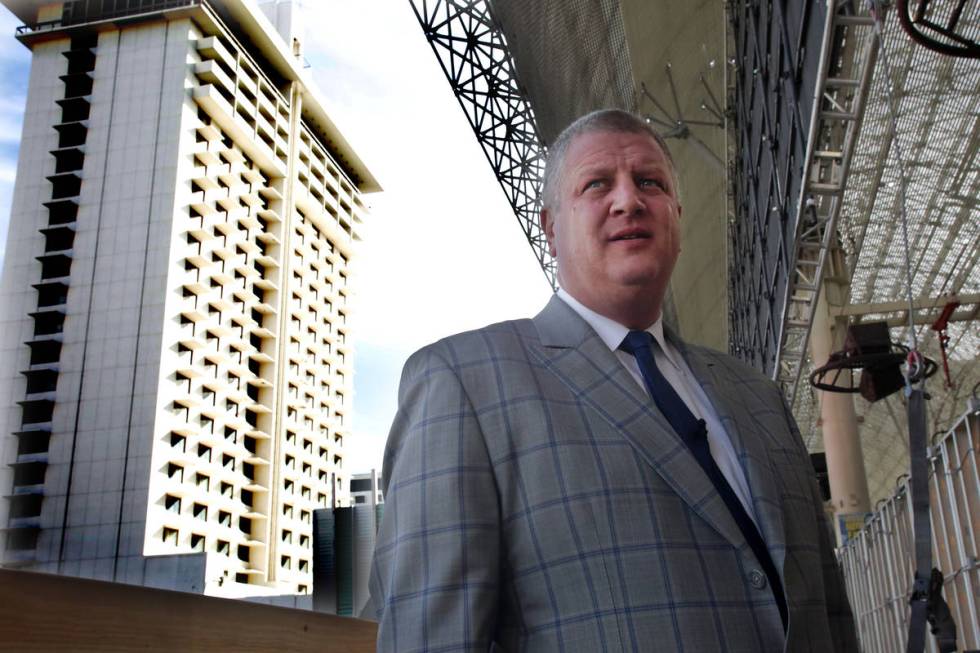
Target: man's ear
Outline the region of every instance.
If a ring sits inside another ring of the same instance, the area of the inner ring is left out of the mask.
[[[545,208],[540,211],[540,224],[548,243],[549,254],[553,257],[557,256],[555,231],[555,221],[550,210]]]

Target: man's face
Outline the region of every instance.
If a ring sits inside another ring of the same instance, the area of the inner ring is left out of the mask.
[[[590,308],[611,317],[616,312],[602,310],[611,303],[639,300],[656,302],[654,311],[657,315],[680,249],[679,222],[681,211],[672,179],[670,162],[654,139],[647,134],[594,132],[582,134],[572,141],[566,151],[559,181],[556,206],[542,212],[542,225],[548,239],[551,254],[557,258],[560,283],[566,291]]]

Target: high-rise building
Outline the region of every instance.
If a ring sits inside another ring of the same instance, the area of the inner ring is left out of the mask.
[[[251,0],[156,0],[39,2],[3,0],[25,24],[16,36],[33,54],[2,284],[0,344],[0,494],[0,543],[4,564],[51,572],[233,596],[308,593],[312,580],[313,510],[347,505],[349,475],[342,466],[352,383],[348,314],[349,266],[364,207],[360,194],[379,190],[377,182],[326,114],[290,34],[281,37],[263,9],[281,26],[296,23],[278,1],[265,8]]]

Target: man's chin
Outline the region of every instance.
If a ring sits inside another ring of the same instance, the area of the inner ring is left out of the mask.
[[[615,283],[625,291],[636,293],[654,292],[659,288],[665,287],[664,272],[661,268],[642,267],[638,266],[619,270],[611,276]],[[669,282],[669,270],[666,274]]]

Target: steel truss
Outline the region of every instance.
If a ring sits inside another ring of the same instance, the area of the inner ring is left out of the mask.
[[[729,4],[733,58],[729,105],[734,114],[734,133],[730,138],[730,159],[734,217],[730,222],[732,246],[729,250],[730,347],[733,353],[763,372],[777,377],[787,298],[793,274],[796,236],[800,212],[796,201],[802,190],[801,162],[805,159],[821,51],[823,44],[826,3],[792,2],[759,3],[743,1]]]
[[[791,406],[795,405],[817,302],[832,250],[837,246],[837,223],[851,157],[858,136],[875,60],[876,39],[872,19],[857,2],[834,0],[828,4],[795,2],[745,3],[733,7],[732,23],[735,34],[738,70],[733,97],[738,129],[734,176],[736,207],[731,264],[731,315],[733,352],[778,380]]]
[[[544,171],[545,151],[530,104],[517,79],[515,66],[498,23],[491,14],[489,2],[482,0],[411,0],[417,18],[516,216],[525,235],[551,286],[556,288],[556,269],[538,220],[540,205],[539,193]]]
[[[839,245],[837,226],[854,148],[859,136],[876,60],[878,41],[873,18],[867,13],[866,4],[845,0],[833,2],[833,10],[827,13],[817,84],[806,157],[803,163],[803,186],[798,199],[798,210],[803,218],[797,224],[793,272],[787,290],[783,334],[777,356],[776,380],[780,383],[791,406],[795,405],[807,356],[807,348],[822,283],[829,263],[831,250]],[[833,273],[847,275],[846,270],[840,269]]]

